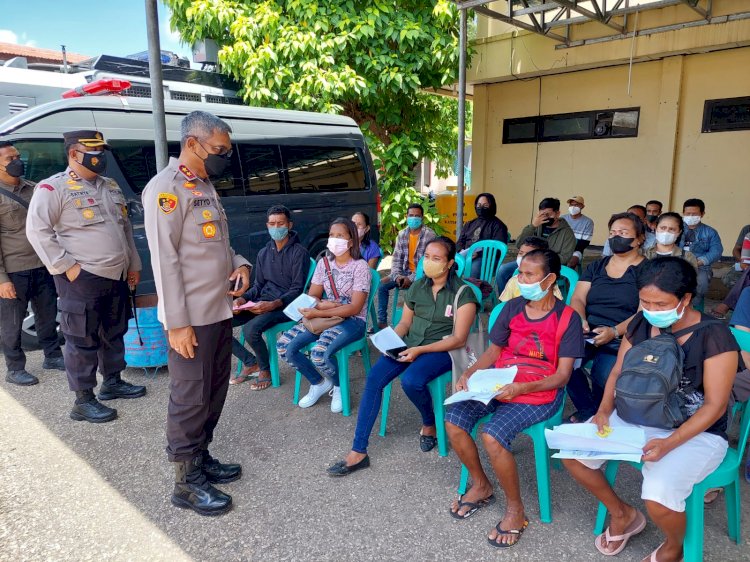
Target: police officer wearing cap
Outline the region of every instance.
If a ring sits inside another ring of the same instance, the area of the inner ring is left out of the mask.
[[[106,170],[108,147],[101,133],[93,130],[79,130],[63,134],[65,150],[68,157],[68,169],[40,182],[37,186],[31,201],[26,228],[27,237],[54,279],[59,297],[61,328],[66,340],[63,352],[70,390],[75,391],[76,399],[70,417],[75,420],[99,423],[111,421],[117,417],[117,411],[98,402],[93,391],[97,383],[96,375],[97,365],[103,378],[98,397],[102,400],[142,397],[146,392],[145,387],[132,385],[121,379],[120,372],[125,368],[123,339],[131,313],[128,286],[134,288],[140,279],[141,262],[135,247],[125,197],[115,181],[100,175]]]
[[[43,369],[65,370],[56,330],[57,296],[52,278],[43,265],[27,238],[25,229],[28,207],[35,184],[24,178],[24,164],[17,149],[9,142],[0,140],[0,331],[7,370],[6,381],[15,384],[25,386],[37,384],[39,379],[25,370],[25,355],[21,347],[22,323],[27,313],[28,303],[32,303],[35,316],[35,326],[39,342],[44,351]]]
[[[142,193],[146,231],[158,297],[158,315],[168,334],[169,350],[170,395],[167,420],[167,453],[169,460],[175,464],[176,480],[171,501],[175,506],[191,509],[202,515],[218,515],[231,509],[232,498],[211,484],[231,482],[241,477],[241,465],[221,463],[207,452],[226,399],[230,374],[232,297],[238,297],[249,288],[249,263],[230,248],[227,217],[209,176],[221,176],[229,164],[232,151],[229,125],[210,113],[195,111],[184,117],[181,126],[181,152],[178,159],[171,158],[168,166],[150,181]]]

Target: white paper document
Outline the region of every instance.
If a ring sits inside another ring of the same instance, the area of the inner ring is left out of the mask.
[[[313,308],[319,300],[307,294],[303,293],[288,305],[283,311],[291,320],[298,322],[302,319],[302,315],[299,311],[300,308]]]
[[[387,327],[370,336],[371,341],[380,352],[384,354],[390,350],[407,346],[399,335],[391,327]]]
[[[590,423],[581,423],[577,424],[567,424],[544,430],[549,449],[559,449],[561,452],[552,456],[556,458],[575,458],[587,460],[604,459],[633,461],[637,462],[641,460],[646,439],[644,430],[636,427],[618,427],[612,428],[603,436],[599,434],[596,424]]]
[[[507,368],[498,368],[478,370],[470,377],[467,384],[468,390],[456,392],[445,400],[444,404],[447,405],[457,402],[469,400],[474,400],[482,402],[486,405],[497,396],[502,393],[502,387],[513,382],[517,373],[517,366]]]

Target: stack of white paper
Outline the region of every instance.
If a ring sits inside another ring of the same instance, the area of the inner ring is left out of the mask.
[[[406,347],[405,343],[399,335],[391,327],[387,327],[370,336],[370,339],[375,347],[382,353],[385,354],[390,350]]]
[[[467,385],[468,390],[457,392],[450,396],[444,403],[446,405],[461,401],[474,400],[482,402],[486,405],[497,396],[502,393],[502,387],[513,382],[518,370],[516,366],[508,368],[498,368],[478,370],[469,378]]]
[[[611,428],[603,435],[599,434],[596,424],[590,423],[580,423],[556,426],[553,430],[545,429],[545,435],[549,449],[557,449],[561,451],[552,456],[555,458],[589,459],[587,460],[604,459],[640,462],[646,442],[645,433],[643,429],[635,427],[619,427]]]
[[[298,322],[302,319],[302,315],[299,311],[300,308],[312,308],[317,304],[318,300],[316,298],[303,293],[288,305],[283,311],[291,320]]]

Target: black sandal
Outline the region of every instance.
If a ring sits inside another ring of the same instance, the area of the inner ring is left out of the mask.
[[[498,533],[498,537],[501,534],[512,535],[516,535],[518,538],[512,543],[497,543],[497,536],[493,539],[487,538],[490,545],[497,548],[509,548],[515,546],[520,541],[520,537],[528,526],[529,524],[529,520],[525,519],[523,527],[519,529],[515,529],[505,530],[500,527],[502,521],[497,524],[495,528]]]
[[[463,502],[462,499],[463,495],[459,495],[457,510],[453,512],[452,505],[449,509],[451,516],[456,519],[461,520],[467,519],[480,509],[491,505],[495,503],[495,496],[493,494],[483,499],[476,502]],[[459,512],[464,507],[470,507],[470,510],[461,515]]]
[[[424,435],[420,433],[420,448],[422,452],[428,452],[435,448],[438,443],[437,436],[432,436]]]

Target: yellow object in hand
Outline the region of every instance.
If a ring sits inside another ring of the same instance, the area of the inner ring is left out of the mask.
[[[502,389],[505,385],[503,384],[497,384],[494,389],[496,391],[498,391]]]
[[[602,438],[607,438],[613,431],[611,427],[606,425],[602,431],[597,431],[597,435]]]

